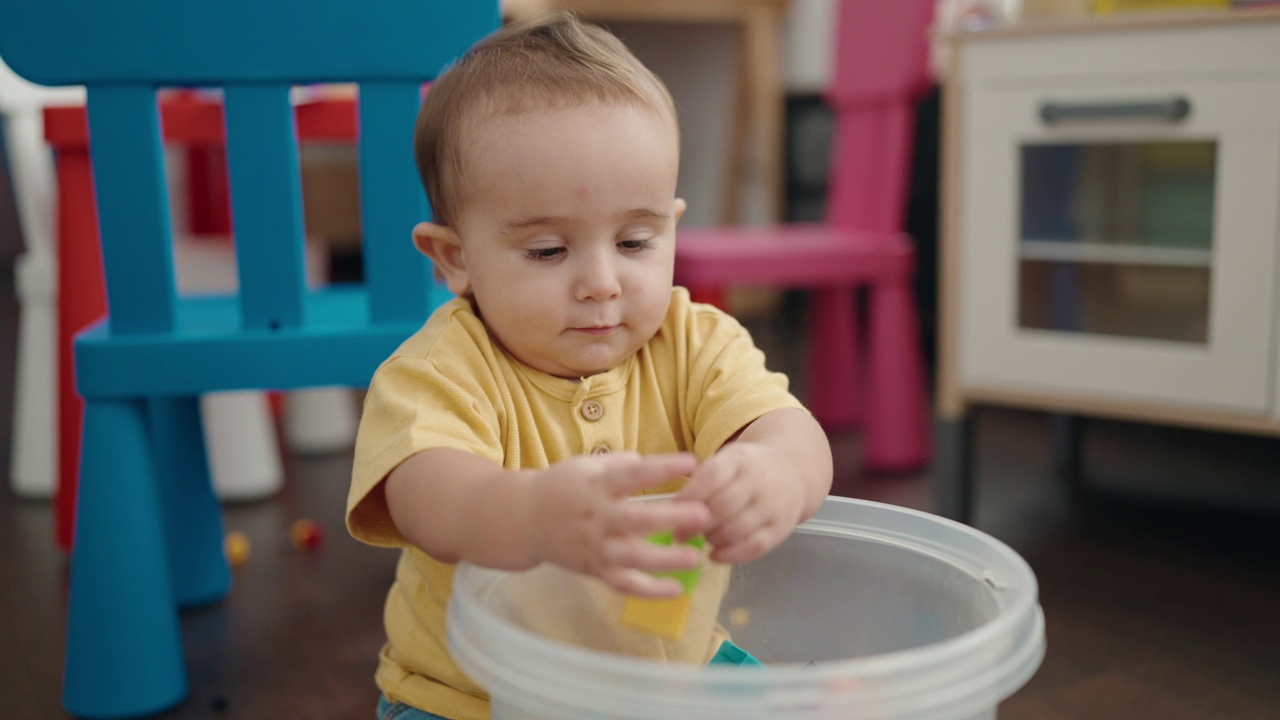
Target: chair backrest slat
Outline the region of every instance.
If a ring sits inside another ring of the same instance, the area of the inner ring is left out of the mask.
[[[47,85],[118,83],[128,79],[160,86],[212,86],[250,82],[359,82],[374,78],[434,78],[447,62],[500,24],[499,4],[494,0],[210,0],[4,0],[0,39],[7,65],[25,78]],[[60,42],[54,46],[47,42],[49,24],[56,24]]]
[[[825,218],[833,224],[866,230],[899,231],[905,223],[911,166],[912,141],[916,103],[929,86],[927,31],[933,19],[935,0],[840,0],[837,6],[834,76],[825,96],[834,111],[835,123]]]
[[[845,105],[894,101],[913,101],[926,91],[930,83],[928,60],[929,56],[928,29],[933,20],[937,0],[839,0],[836,9],[836,35],[832,79],[825,96],[834,105]]]
[[[176,293],[170,218],[157,97],[151,86],[99,86],[87,88],[87,109],[90,136],[94,146],[93,165],[112,333],[129,334],[170,331],[174,328]],[[64,288],[61,292],[74,292],[75,288]],[[119,178],[130,178],[128,183],[120,182]]]
[[[915,106],[907,102],[890,102],[837,111],[831,156],[832,167],[826,201],[826,220],[834,225],[865,230],[893,232],[902,230],[907,211],[915,121]]]
[[[235,239],[243,326],[248,329],[271,329],[304,324],[306,281],[300,174],[294,114],[287,85],[236,85],[225,87],[225,113],[227,132],[227,156],[231,190],[233,235]]]
[[[429,207],[417,175],[412,141],[417,109],[421,98],[420,84],[412,82],[367,82],[360,86],[360,131],[359,140],[362,249],[365,275],[369,282],[371,320],[375,322],[405,321],[425,317],[434,285],[429,263],[405,261],[414,223],[431,218]]]

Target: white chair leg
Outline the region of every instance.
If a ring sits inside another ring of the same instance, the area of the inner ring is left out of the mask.
[[[274,423],[266,394],[260,391],[234,391],[202,395],[200,401],[206,447],[215,492],[220,500],[238,502],[264,499],[278,493],[283,483],[283,471]]]
[[[201,410],[205,432],[207,453],[215,490],[220,500],[237,502],[264,499],[277,493],[283,485],[283,471],[277,433],[265,391],[252,390],[211,394],[201,397]],[[225,291],[237,287],[235,256],[229,239],[192,240],[181,237],[174,246],[179,289],[187,293]],[[180,167],[171,167],[171,175],[180,178],[183,174]],[[168,160],[175,164],[179,158],[171,155]]]
[[[283,430],[286,444],[290,450],[302,454],[323,454],[346,451],[354,446],[358,422],[358,409],[354,392],[348,387],[330,387],[295,391],[287,394],[284,399]]]
[[[11,181],[26,250],[17,260],[15,267],[16,298],[20,307],[10,474],[12,490],[21,498],[46,499],[53,497],[57,482],[57,426],[56,396],[58,360],[56,338],[56,258],[53,235],[53,190],[52,161],[42,138],[43,125],[35,105],[8,110],[5,115],[6,154],[11,172]],[[15,92],[4,85],[3,91]]]
[[[325,387],[293,391],[285,395],[282,428],[285,445],[290,451],[300,454],[316,455],[343,452],[354,447],[359,415],[354,393],[349,387]],[[306,258],[308,281],[312,287],[324,285],[328,280],[329,246],[321,241],[308,241]]]
[[[52,260],[48,253],[29,252],[19,258],[15,270],[20,307],[15,386],[10,477],[12,489],[17,496],[29,499],[50,499],[56,487],[57,420],[56,407],[56,316],[54,300]]]

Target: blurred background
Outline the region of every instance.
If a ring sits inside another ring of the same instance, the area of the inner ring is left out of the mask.
[[[927,403],[926,456],[889,470],[867,463],[867,438],[859,421],[829,427],[837,462],[834,494],[957,515],[1016,549],[1038,573],[1049,651],[1037,676],[999,708],[1001,718],[1272,718],[1280,704],[1280,617],[1273,610],[1280,587],[1280,369],[1276,247],[1280,240],[1280,3],[1201,0],[941,0],[927,29],[927,81],[910,89],[902,207],[895,222],[915,243],[911,337]],[[192,694],[164,718],[373,717],[372,672],[382,640],[381,609],[397,555],[357,544],[345,534],[343,515],[360,394],[343,390],[289,398],[265,393],[208,399],[206,432],[228,529],[244,552],[230,598],[182,616]],[[689,204],[682,228],[828,222],[840,113],[829,92],[837,78],[839,0],[506,0],[507,18],[563,5],[611,28],[670,86],[680,115],[683,156],[678,188]],[[59,718],[68,533],[60,513],[56,342],[52,323],[65,302],[93,309],[83,287],[56,287],[57,241],[79,187],[57,174],[41,110],[83,102],[74,89],[46,92],[7,77],[0,90],[0,447],[0,673],[1,718]],[[222,158],[207,148],[168,149],[181,284],[188,291],[233,287]],[[323,138],[302,145],[303,198],[313,283],[361,278],[355,151],[349,142]],[[788,373],[801,396],[823,393],[813,380],[815,295],[804,287],[745,285],[724,287],[720,301],[747,324],[774,368]],[[350,103],[350,87],[298,88],[298,103]],[[73,140],[52,139],[60,153],[84,152]]]

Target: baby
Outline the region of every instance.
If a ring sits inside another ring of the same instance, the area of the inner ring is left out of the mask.
[[[831,486],[831,452],[826,436],[733,318],[673,287],[675,228],[686,205],[676,194],[679,147],[675,109],[667,89],[608,32],[557,13],[506,27],[474,46],[434,83],[420,110],[414,149],[435,218],[414,228],[413,239],[457,297],[442,307],[379,368],[369,389],[358,438],[346,521],[352,534],[364,542],[403,549],[383,615],[388,636],[377,671],[379,718],[487,718],[488,696],[449,658],[444,617],[457,561],[516,571],[551,562],[628,596],[677,597],[682,585],[661,572],[695,567],[704,559],[693,547],[647,543],[654,531],[673,530],[678,539],[703,534],[715,563],[742,563],[767,554],[818,508]],[[710,577],[702,610],[696,602],[683,639],[646,636],[627,651],[674,661],[705,662],[725,638],[714,622],[723,580]],[[672,498],[635,503],[633,495],[675,492]]]

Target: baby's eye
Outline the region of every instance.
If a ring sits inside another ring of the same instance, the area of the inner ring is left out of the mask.
[[[535,261],[546,261],[555,259],[566,250],[562,247],[546,247],[542,248],[534,248],[526,250],[525,254],[528,259]]]
[[[627,252],[639,252],[653,247],[654,243],[652,239],[648,238],[640,239],[628,239],[620,241],[618,245],[621,249]]]

